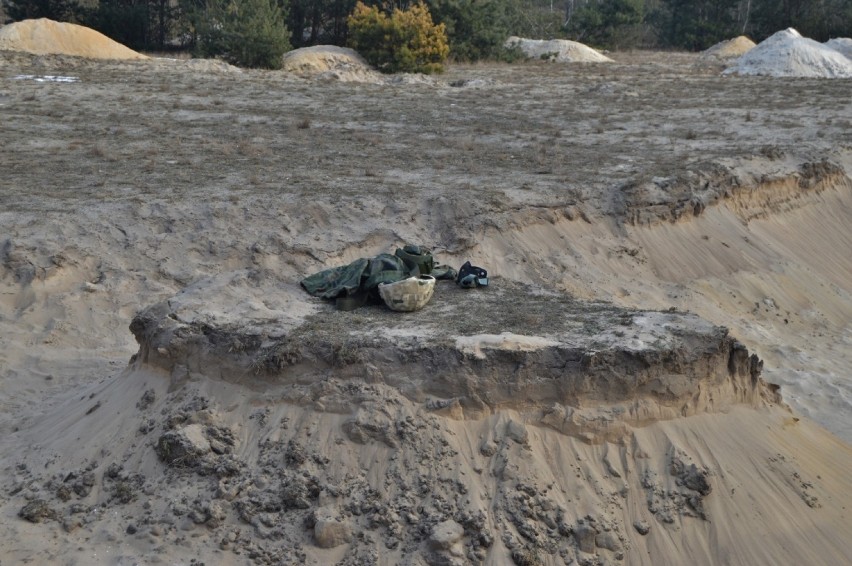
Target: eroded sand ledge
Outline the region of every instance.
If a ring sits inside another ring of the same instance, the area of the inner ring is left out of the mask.
[[[491,287],[470,292],[442,281],[431,304],[415,314],[401,315],[377,306],[344,313],[295,289],[265,285],[255,272],[256,286],[241,285],[253,275],[240,272],[195,285],[179,295],[142,311],[130,326],[141,347],[134,360],[169,372],[174,384],[200,375],[260,389],[273,388],[278,394],[296,401],[308,390],[329,379],[390,385],[414,403],[425,403],[453,417],[479,419],[507,409],[526,412],[532,420],[591,442],[621,439],[629,425],[644,425],[659,420],[728,409],[733,404],[761,405],[781,402],[776,388],[759,379],[763,363],[723,329],[688,313],[636,311],[609,304],[583,301],[499,279]],[[310,304],[300,315],[270,319],[268,313],[252,313],[246,305],[277,294]],[[240,303],[234,303],[229,292],[223,301],[216,290],[241,287]],[[314,404],[322,410],[329,405],[319,398]],[[218,323],[223,316],[239,322]]]

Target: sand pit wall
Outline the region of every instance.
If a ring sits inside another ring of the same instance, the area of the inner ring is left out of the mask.
[[[841,159],[829,163],[787,163],[779,173],[777,160],[770,169],[757,161],[735,174],[725,167],[713,173],[688,175],[686,186],[673,179],[662,181],[640,199],[630,200],[638,209],[625,208],[626,227],[614,227],[592,221],[591,226],[574,214],[528,219],[528,226],[515,231],[496,231],[481,241],[486,254],[483,264],[500,264],[504,274],[515,279],[559,280],[566,290],[578,296],[607,297],[624,306],[680,307],[726,327],[766,362],[765,379],[782,385],[782,395],[799,411],[817,419],[832,430],[850,438],[852,421],[844,417],[852,400],[852,388],[845,377],[851,360],[848,338],[852,329],[852,289],[848,275],[852,270],[848,252],[852,245],[847,227],[852,220],[852,184]],[[677,194],[689,185],[691,189],[667,202],[664,196]],[[564,275],[554,274],[554,267],[564,269]],[[819,393],[824,385],[833,393]]]

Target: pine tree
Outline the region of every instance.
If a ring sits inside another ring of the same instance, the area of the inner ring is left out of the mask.
[[[284,10],[273,0],[209,0],[206,10],[200,11],[196,25],[198,36],[198,54],[207,57],[219,57],[232,64],[243,67],[276,69],[281,67],[283,54],[290,49],[289,38],[290,34],[285,24]]]

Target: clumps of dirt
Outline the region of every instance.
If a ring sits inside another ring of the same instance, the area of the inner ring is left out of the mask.
[[[131,59],[147,59],[147,57],[124,46],[96,31],[86,27],[70,23],[58,22],[45,18],[25,20],[0,27],[0,50],[21,51],[42,55],[50,54],[82,57],[96,59],[126,60]]]
[[[236,443],[233,431],[218,424],[215,414],[207,409],[208,401],[200,396],[186,404],[167,419],[165,429],[157,441],[154,449],[161,461],[172,468],[193,470],[201,475],[214,474],[221,477],[236,474],[243,464],[232,455]]]
[[[57,512],[49,506],[49,505],[44,499],[36,499],[26,504],[18,513],[19,517],[33,523],[38,523],[49,520],[55,520],[57,517]]]
[[[326,397],[345,396],[356,405],[351,415],[338,421],[336,455],[320,448],[310,431],[291,422],[290,416],[272,416],[268,410],[254,411],[247,423],[260,439],[253,457],[234,458],[233,474],[216,465],[213,444],[233,437],[232,431],[217,421],[222,409],[210,399],[196,396],[164,418],[164,432],[154,448],[165,466],[171,491],[195,493],[194,501],[174,501],[169,508],[184,530],[203,525],[221,550],[245,556],[255,565],[306,560],[308,546],[329,549],[346,546],[341,564],[375,563],[380,554],[401,561],[418,555],[429,565],[482,564],[496,544],[501,544],[516,565],[539,564],[545,556],[558,556],[566,562],[593,563],[624,560],[629,544],[622,524],[609,514],[588,514],[580,518],[562,501],[563,493],[554,482],[546,482],[524,470],[524,460],[531,449],[529,431],[518,421],[499,423],[483,442],[472,470],[474,474],[490,473],[497,480],[495,501],[486,508],[459,467],[461,455],[445,420],[411,405],[390,388],[362,384],[325,383],[320,389]],[[384,463],[380,489],[362,472],[340,463],[353,446],[364,446]],[[103,482],[138,484],[118,466],[109,466]],[[54,512],[46,502],[31,505],[26,514],[37,520],[50,520]],[[142,518],[134,529],[149,525]]]
[[[648,510],[664,524],[671,524],[681,517],[695,517],[704,520],[709,520],[703,501],[713,491],[710,481],[711,471],[705,467],[698,467],[684,451],[672,447],[668,456],[670,477],[675,481],[673,487],[670,480],[661,480],[656,472],[649,468],[642,472],[642,485],[646,492]],[[635,527],[641,535],[647,525],[640,525]]]
[[[548,40],[529,39],[512,36],[505,43],[505,47],[511,49],[517,49],[530,59],[537,59],[555,62],[569,63],[613,62],[613,60],[594,49],[579,42],[558,39]]]
[[[57,521],[66,532],[72,532],[79,528],[102,520],[108,510],[129,505],[138,500],[143,493],[151,494],[152,486],[143,474],[126,471],[120,463],[112,462],[102,468],[99,462],[91,461],[85,467],[74,469],[60,469],[45,477],[31,470],[25,463],[17,464],[18,480],[8,492],[13,495],[22,495],[27,501],[19,511],[19,517],[33,523]]]
[[[542,488],[530,483],[519,483],[503,492],[505,516],[514,529],[503,529],[502,542],[510,551],[513,561],[518,565],[539,564],[541,556],[550,555],[560,556],[567,564],[575,558],[593,563],[602,560],[623,560],[629,544],[618,521],[605,515],[588,514],[581,518],[573,519],[564,507],[555,502],[550,491],[553,485]]]
[[[803,37],[792,27],[774,34],[736,60],[724,73],[739,75],[762,75],[776,77],[850,78],[852,78],[852,62],[847,57],[835,50],[811,39]]]
[[[80,498],[85,498],[91,493],[96,481],[96,477],[94,471],[96,468],[95,464],[81,470],[73,470],[59,480],[58,476],[47,483],[49,488],[55,486],[55,491],[60,500],[66,501],[70,500],[73,494]]]
[[[339,453],[347,452],[346,433],[349,424],[360,419],[364,437],[357,436],[351,443],[377,445],[383,454],[391,445],[405,449],[388,452],[387,470],[384,475],[385,489],[377,490],[354,468],[344,469],[317,449],[309,433],[291,426],[289,416],[272,421],[268,412],[258,411],[248,420],[251,427],[267,431],[259,442],[255,456],[249,459],[231,458],[233,469],[222,467],[224,454],[216,454],[215,444],[229,445],[231,430],[216,422],[220,411],[205,398],[195,398],[166,418],[165,429],[155,448],[161,461],[167,465],[172,489],[189,484],[198,496],[195,504],[174,510],[213,531],[221,549],[248,556],[257,565],[305,560],[302,545],[308,540],[321,549],[349,545],[343,564],[375,563],[377,547],[406,555],[422,552],[430,564],[480,563],[494,538],[487,526],[484,510],[472,511],[458,501],[467,489],[447,471],[458,453],[450,447],[446,439],[449,433],[435,416],[417,418],[384,390],[367,386],[345,388],[357,399],[362,399],[362,406],[340,427]],[[372,434],[380,428],[368,422],[387,423],[380,434]]]
[[[127,504],[135,500],[144,485],[145,479],[142,474],[129,472],[125,471],[122,465],[117,463],[112,463],[106,469],[103,476],[103,483],[106,490],[110,495],[112,500],[114,500],[121,504]]]

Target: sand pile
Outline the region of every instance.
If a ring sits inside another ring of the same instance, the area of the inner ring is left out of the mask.
[[[701,60],[724,60],[733,59],[741,56],[749,51],[757,45],[752,40],[745,36],[739,36],[735,38],[717,43],[701,53]]]
[[[801,36],[794,28],[788,28],[769,37],[747,53],[735,61],[734,65],[725,70],[725,74],[758,75],[781,77],[848,78],[852,77],[852,61],[833,49],[815,41]]]
[[[27,52],[40,55],[49,54],[67,55],[99,59],[146,59],[147,57],[120,44],[92,29],[74,24],[57,22],[44,18],[32,20],[26,20],[8,25],[0,28],[0,49]]]
[[[383,82],[383,76],[376,71],[355,51],[351,49],[330,45],[318,45],[294,50],[284,54],[282,70],[307,78],[316,78],[338,80],[342,82]]]
[[[852,59],[852,38],[835,38],[826,42],[824,45],[839,52],[844,55],[848,58]]]
[[[611,62],[613,61],[596,50],[581,43],[568,40],[543,40],[529,39],[512,36],[505,43],[506,48],[519,48],[529,59],[544,59],[557,62]]]

